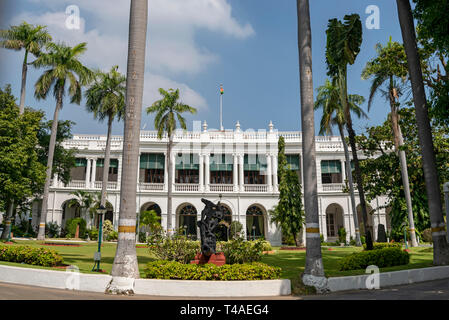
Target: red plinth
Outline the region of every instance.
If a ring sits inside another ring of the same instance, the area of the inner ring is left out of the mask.
[[[224,265],[226,261],[224,254],[225,253],[220,252],[219,253],[213,254],[209,256],[207,256],[201,253],[198,253],[195,257],[190,263],[193,264],[202,264],[211,263],[220,266]]]

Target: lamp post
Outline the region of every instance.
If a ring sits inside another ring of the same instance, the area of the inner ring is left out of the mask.
[[[100,267],[101,255],[101,251],[102,233],[103,221],[102,216],[106,213],[106,209],[103,205],[99,205],[101,206],[97,209],[97,213],[99,217],[99,225],[98,244],[98,250],[94,255],[94,259],[95,263],[91,271],[95,271],[99,272],[101,271]]]

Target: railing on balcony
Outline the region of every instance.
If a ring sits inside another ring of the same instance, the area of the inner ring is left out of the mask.
[[[268,190],[268,185],[262,185],[250,184],[246,184],[248,185],[244,185],[244,192],[267,192]]]
[[[332,191],[342,192],[343,188],[344,188],[344,184],[342,183],[333,183],[329,184],[322,184],[322,190],[325,191],[329,191],[334,192]]]
[[[143,191],[164,191],[164,183],[140,183],[140,190]]]
[[[210,184],[209,189],[212,192],[233,192],[234,190],[234,185],[230,184]]]
[[[107,185],[107,190],[113,190],[117,189],[117,182],[109,182],[108,180]],[[94,184],[94,189],[101,189],[102,187],[102,181],[95,181]]]
[[[175,188],[174,188],[176,192],[198,192],[199,190],[199,184],[174,184]]]
[[[66,186],[66,187],[71,188],[86,188],[86,185],[85,180],[71,180]]]

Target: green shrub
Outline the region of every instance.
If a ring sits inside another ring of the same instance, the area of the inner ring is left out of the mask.
[[[45,234],[50,238],[54,238],[59,236],[60,232],[60,226],[55,222],[49,222],[51,223],[47,223],[45,229]]]
[[[373,245],[373,250],[376,250],[386,248],[397,248],[401,249],[403,244],[395,242],[388,243],[390,242],[374,242]],[[366,244],[363,244],[363,247],[365,251],[366,249]]]
[[[251,263],[217,266],[213,264],[206,264],[202,265],[194,264],[184,264],[173,261],[154,261],[147,264],[146,268],[144,268],[145,278],[156,279],[200,280],[224,280],[228,281],[233,280],[260,280],[279,279],[281,274],[281,268],[271,266],[257,262]]]
[[[104,220],[103,225],[103,231],[104,239],[108,239],[108,238],[112,232],[113,233],[115,231],[112,223],[110,220]]]
[[[66,224],[66,228],[65,229],[66,233],[66,237],[71,238],[75,237],[77,225],[79,225],[79,237],[81,238],[85,238],[86,234],[86,221],[82,218],[72,218],[74,219],[69,219]]]
[[[105,237],[107,241],[111,241],[118,240],[118,232],[114,230],[110,232],[109,232],[107,236],[105,236]]]
[[[0,245],[0,260],[4,261],[22,263],[41,266],[49,267],[59,265],[63,263],[63,259],[56,251],[46,248],[34,248],[30,246],[6,246]]]
[[[422,233],[422,239],[425,243],[426,242],[432,243],[433,242],[431,228],[426,228],[428,229],[424,229]]]
[[[196,241],[188,240],[185,236],[175,233],[174,235],[170,236],[156,234],[156,235],[147,237],[147,240],[150,251],[153,254],[160,260],[174,261],[186,264],[190,263],[191,260],[193,260],[196,254],[201,251],[200,245],[200,241]]]
[[[261,260],[263,253],[265,240],[260,239],[253,241],[246,241],[241,238],[222,243],[220,248],[217,248],[217,251],[221,251],[225,254],[227,264],[240,264],[253,262]]]
[[[341,227],[338,231],[339,242],[342,243],[346,243],[346,237],[347,233],[344,227]]]
[[[231,222],[230,227],[230,238],[233,239],[242,238],[243,236],[243,231],[242,233],[243,227],[243,226],[239,221],[235,220]]]
[[[98,240],[99,231],[94,225],[92,228],[87,230],[88,235],[91,240],[96,240],[94,241]]]
[[[339,267],[340,271],[361,269],[365,269],[370,265],[374,265],[380,268],[385,267],[408,264],[410,258],[408,252],[402,250],[401,248],[386,248],[375,250],[364,251],[351,254],[339,261]]]

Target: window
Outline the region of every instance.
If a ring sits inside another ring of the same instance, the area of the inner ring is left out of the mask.
[[[249,207],[246,213],[247,240],[252,240],[263,237],[264,235],[264,218],[262,210],[257,206],[253,206]]]
[[[300,182],[301,182],[301,174],[300,159],[300,155],[298,154],[287,154],[286,157],[287,163],[287,167],[291,170],[295,171],[297,175]]]
[[[233,184],[233,163],[231,155],[221,154],[211,154],[210,159],[210,183],[215,184]]]
[[[261,155],[244,155],[244,184],[266,184],[266,172],[267,166],[266,157]]]
[[[322,160],[321,163],[321,168],[322,182],[323,184],[336,183],[342,183],[341,164],[342,163],[338,160]]]
[[[199,156],[196,154],[177,154],[175,158],[175,183],[192,184],[199,184]]]
[[[140,162],[139,181],[146,183],[164,183],[165,154],[161,154],[143,153],[140,157]]]
[[[70,175],[72,180],[85,180],[86,176],[87,166],[87,159],[83,158],[76,158],[75,161],[75,167],[71,168],[71,170]]]
[[[118,159],[110,159],[108,175],[108,181],[115,182],[117,181],[118,177]],[[105,159],[101,158],[96,160],[96,181],[101,181],[103,180],[103,176],[104,160]]]
[[[196,208],[191,205],[186,205],[180,210],[179,215],[179,228],[183,230],[185,235],[192,239],[196,240],[197,238],[197,212]]]

